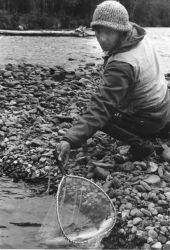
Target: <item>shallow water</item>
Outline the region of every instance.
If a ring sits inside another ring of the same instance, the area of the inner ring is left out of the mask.
[[[95,37],[82,38],[72,37],[39,37],[5,36],[0,36],[0,66],[9,63],[26,63],[39,64],[49,66],[60,65],[70,67],[77,67],[87,62],[96,62],[95,57],[100,61],[103,54],[99,45]],[[169,44],[170,32],[170,28],[146,28],[146,30],[161,57],[165,73],[170,71],[170,48]]]
[[[51,204],[53,198],[50,196],[42,196],[44,197],[35,196],[33,191],[34,187],[32,185],[29,189],[23,182],[18,183],[14,183],[9,179],[5,177],[1,177],[0,180],[0,249],[10,249],[14,248],[21,249],[26,248],[24,249],[42,248],[42,246],[38,240],[37,241],[37,236],[42,222]]]
[[[44,65],[49,66],[60,65],[58,66],[76,67],[82,63],[83,66],[85,62],[94,62],[94,58],[101,58],[102,52],[99,46],[94,37],[85,38],[69,37],[35,37],[5,36],[0,36],[0,66],[9,63],[21,63],[25,62],[27,63]]]

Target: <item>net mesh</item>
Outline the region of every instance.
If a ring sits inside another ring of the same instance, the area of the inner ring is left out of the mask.
[[[84,178],[73,176],[68,176],[63,179],[60,185],[58,192],[57,198],[58,216],[59,223],[65,235],[71,242],[80,243],[87,243],[91,240],[97,239],[101,239],[101,237],[104,237],[113,226],[115,222],[116,213],[112,203],[108,196],[96,185],[92,182]]]
[[[67,176],[63,177],[58,189],[57,195],[57,199],[54,199],[44,220],[41,227],[39,232],[38,237],[42,244],[45,244],[51,247],[59,248],[64,247],[71,248],[73,243],[77,244],[78,249],[83,248],[100,248],[100,243],[103,238],[108,235],[111,229],[114,225],[116,218],[116,212],[112,203],[108,196],[102,191],[102,189],[92,182],[84,178],[75,176]]]

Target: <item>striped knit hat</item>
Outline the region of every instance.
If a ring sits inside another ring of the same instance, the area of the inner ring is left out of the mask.
[[[132,26],[129,21],[129,17],[128,13],[126,9],[123,5],[116,1],[112,0],[107,0],[109,1],[105,1],[98,5],[95,11],[94,10],[93,18],[91,23],[91,27],[93,28],[98,25],[108,27],[118,31],[128,31],[132,29]]]

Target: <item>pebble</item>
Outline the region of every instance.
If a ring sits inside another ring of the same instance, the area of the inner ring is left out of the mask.
[[[161,206],[157,207],[156,208],[159,214],[163,214],[164,210],[163,207],[159,207]]]
[[[135,167],[133,163],[129,161],[128,161],[124,163],[119,165],[120,169],[126,172],[130,172],[134,170]]]
[[[141,207],[141,212],[147,216],[150,216],[148,217],[152,216],[151,212],[149,210],[142,208]]]
[[[148,178],[147,177],[144,181],[150,184],[156,184],[160,182],[160,177],[157,175],[152,175],[154,174],[150,175]]]
[[[143,214],[139,209],[135,208],[130,211],[130,215],[134,217],[143,217]]]
[[[164,173],[163,168],[163,166],[159,166],[158,171],[159,176],[162,177],[163,177]]]
[[[163,176],[162,177],[166,182],[170,182],[170,173],[167,171],[165,171]]]
[[[93,172],[89,172],[86,176],[87,179],[92,179],[94,177],[94,173]]]
[[[144,161],[140,161],[139,163],[139,161],[135,161],[134,164],[136,167],[137,165],[142,167],[142,169],[146,170],[147,166],[147,165]]]
[[[151,246],[149,244],[145,243],[143,246],[142,250],[151,250]]]
[[[158,200],[158,205],[165,206],[169,203],[165,200]]]
[[[134,186],[137,191],[141,192],[145,192],[147,190],[142,186],[144,185],[136,185]]]
[[[103,190],[107,193],[110,189],[111,186],[112,188],[113,182],[111,179],[110,181],[106,181],[103,186]]]
[[[170,218],[166,220],[160,220],[160,225],[163,226],[169,226],[170,224]]]
[[[170,200],[170,192],[166,192],[165,195],[167,198],[169,202]]]
[[[148,168],[146,172],[149,173],[153,173],[157,171],[158,169],[158,165],[154,162],[148,162]]]
[[[153,239],[157,239],[158,235],[158,233],[152,229],[148,231],[148,236],[152,238]]]
[[[151,191],[151,187],[145,182],[144,181],[140,181],[140,183],[144,188],[146,191]]]
[[[112,181],[114,189],[115,188],[120,188],[121,186],[121,182],[117,177],[113,177]]]
[[[130,211],[129,210],[125,210],[121,212],[122,220],[127,220],[125,219],[129,218]]]
[[[99,167],[96,167],[94,170],[94,176],[100,180],[106,180],[107,176],[111,173],[107,170]]]
[[[158,213],[157,209],[155,208],[151,208],[150,211],[152,215],[157,215]]]
[[[162,249],[162,245],[161,242],[157,242],[155,243],[151,246],[151,250],[161,250]]]
[[[167,241],[164,246],[163,249],[164,250],[170,250],[170,241]]]
[[[159,235],[157,239],[159,242],[163,244],[166,243],[167,239],[164,235]]]
[[[132,220],[128,220],[127,227],[133,227],[133,221]]]
[[[143,220],[139,217],[135,217],[133,220],[133,225],[137,225]]]
[[[128,202],[125,204],[125,207],[128,209],[132,209],[133,206],[132,203]]]

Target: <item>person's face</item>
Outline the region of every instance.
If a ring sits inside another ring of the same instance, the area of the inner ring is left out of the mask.
[[[120,33],[121,32],[115,31],[113,29],[106,27],[101,26],[97,26],[94,28],[95,34],[95,35],[103,51],[110,51],[116,47],[118,42],[119,42],[120,37]]]

